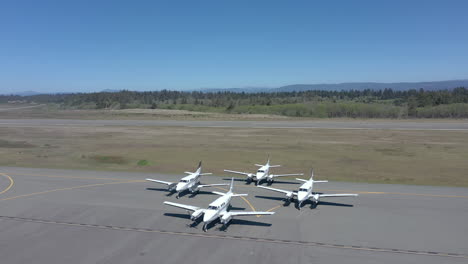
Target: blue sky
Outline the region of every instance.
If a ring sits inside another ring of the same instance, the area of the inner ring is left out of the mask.
[[[367,81],[386,82],[468,79],[468,0],[427,1],[364,1],[360,0],[326,1],[241,1],[192,1],[169,0],[165,1],[28,1],[17,0],[0,2],[0,94],[28,90],[44,92],[82,92],[115,89],[146,90],[248,87],[272,87],[301,83],[330,83]]]

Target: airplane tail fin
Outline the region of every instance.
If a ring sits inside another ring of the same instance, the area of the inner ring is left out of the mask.
[[[233,189],[234,182],[234,178],[232,178],[231,181],[229,192],[232,193]]]
[[[197,168],[196,173],[199,174],[201,173],[202,167],[202,161],[200,161]]]
[[[231,181],[230,188],[228,193],[232,195],[232,197],[235,197],[248,196],[248,194],[234,194],[233,191],[234,182],[234,178],[232,178]]]
[[[277,167],[281,167],[281,165],[270,165],[270,155],[268,155],[268,157],[267,164],[265,164],[271,168]]]
[[[311,175],[310,180],[311,181],[314,183],[326,183],[329,181],[327,180],[318,180],[318,181],[313,179],[314,177],[314,170],[312,167],[311,171]]]

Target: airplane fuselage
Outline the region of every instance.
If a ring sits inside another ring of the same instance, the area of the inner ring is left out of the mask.
[[[312,193],[313,185],[313,181],[307,181],[300,186],[297,193],[297,199],[299,203],[300,204],[309,198],[309,197]]]
[[[257,180],[255,181],[259,182],[269,177],[269,172],[270,166],[266,165],[265,165],[259,168],[254,176],[254,180]]]
[[[182,178],[177,184],[175,190],[177,192],[181,192],[186,190],[195,191],[196,187],[196,186],[200,184],[200,174],[196,173],[194,173]]]
[[[220,197],[210,204],[206,210],[205,211],[203,217],[203,221],[205,226],[220,217],[223,213],[227,212],[227,210],[229,206],[232,195],[228,193],[228,194],[224,195]]]

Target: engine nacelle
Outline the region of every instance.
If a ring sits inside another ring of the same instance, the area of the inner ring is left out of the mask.
[[[319,200],[319,194],[314,194],[312,197],[315,202],[318,202]]]
[[[192,193],[198,192],[200,189],[198,182],[197,184],[196,184],[193,186],[189,188],[189,191]]]
[[[169,185],[168,186],[168,191],[174,191],[176,189],[177,183],[173,183]]]
[[[229,223],[232,219],[232,215],[230,213],[226,213],[228,214],[223,215],[220,220],[221,223],[225,225],[225,224]]]
[[[199,209],[195,211],[194,211],[191,216],[191,220],[193,221],[197,220],[200,216],[202,216],[205,210],[203,209]]]

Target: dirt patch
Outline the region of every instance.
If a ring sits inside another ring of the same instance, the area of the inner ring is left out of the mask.
[[[127,163],[127,161],[124,157],[120,156],[108,155],[93,155],[89,157],[90,159],[99,163],[114,164],[123,164]]]
[[[4,140],[0,139],[0,148],[32,148],[36,146],[32,144],[25,141],[12,141]]]

